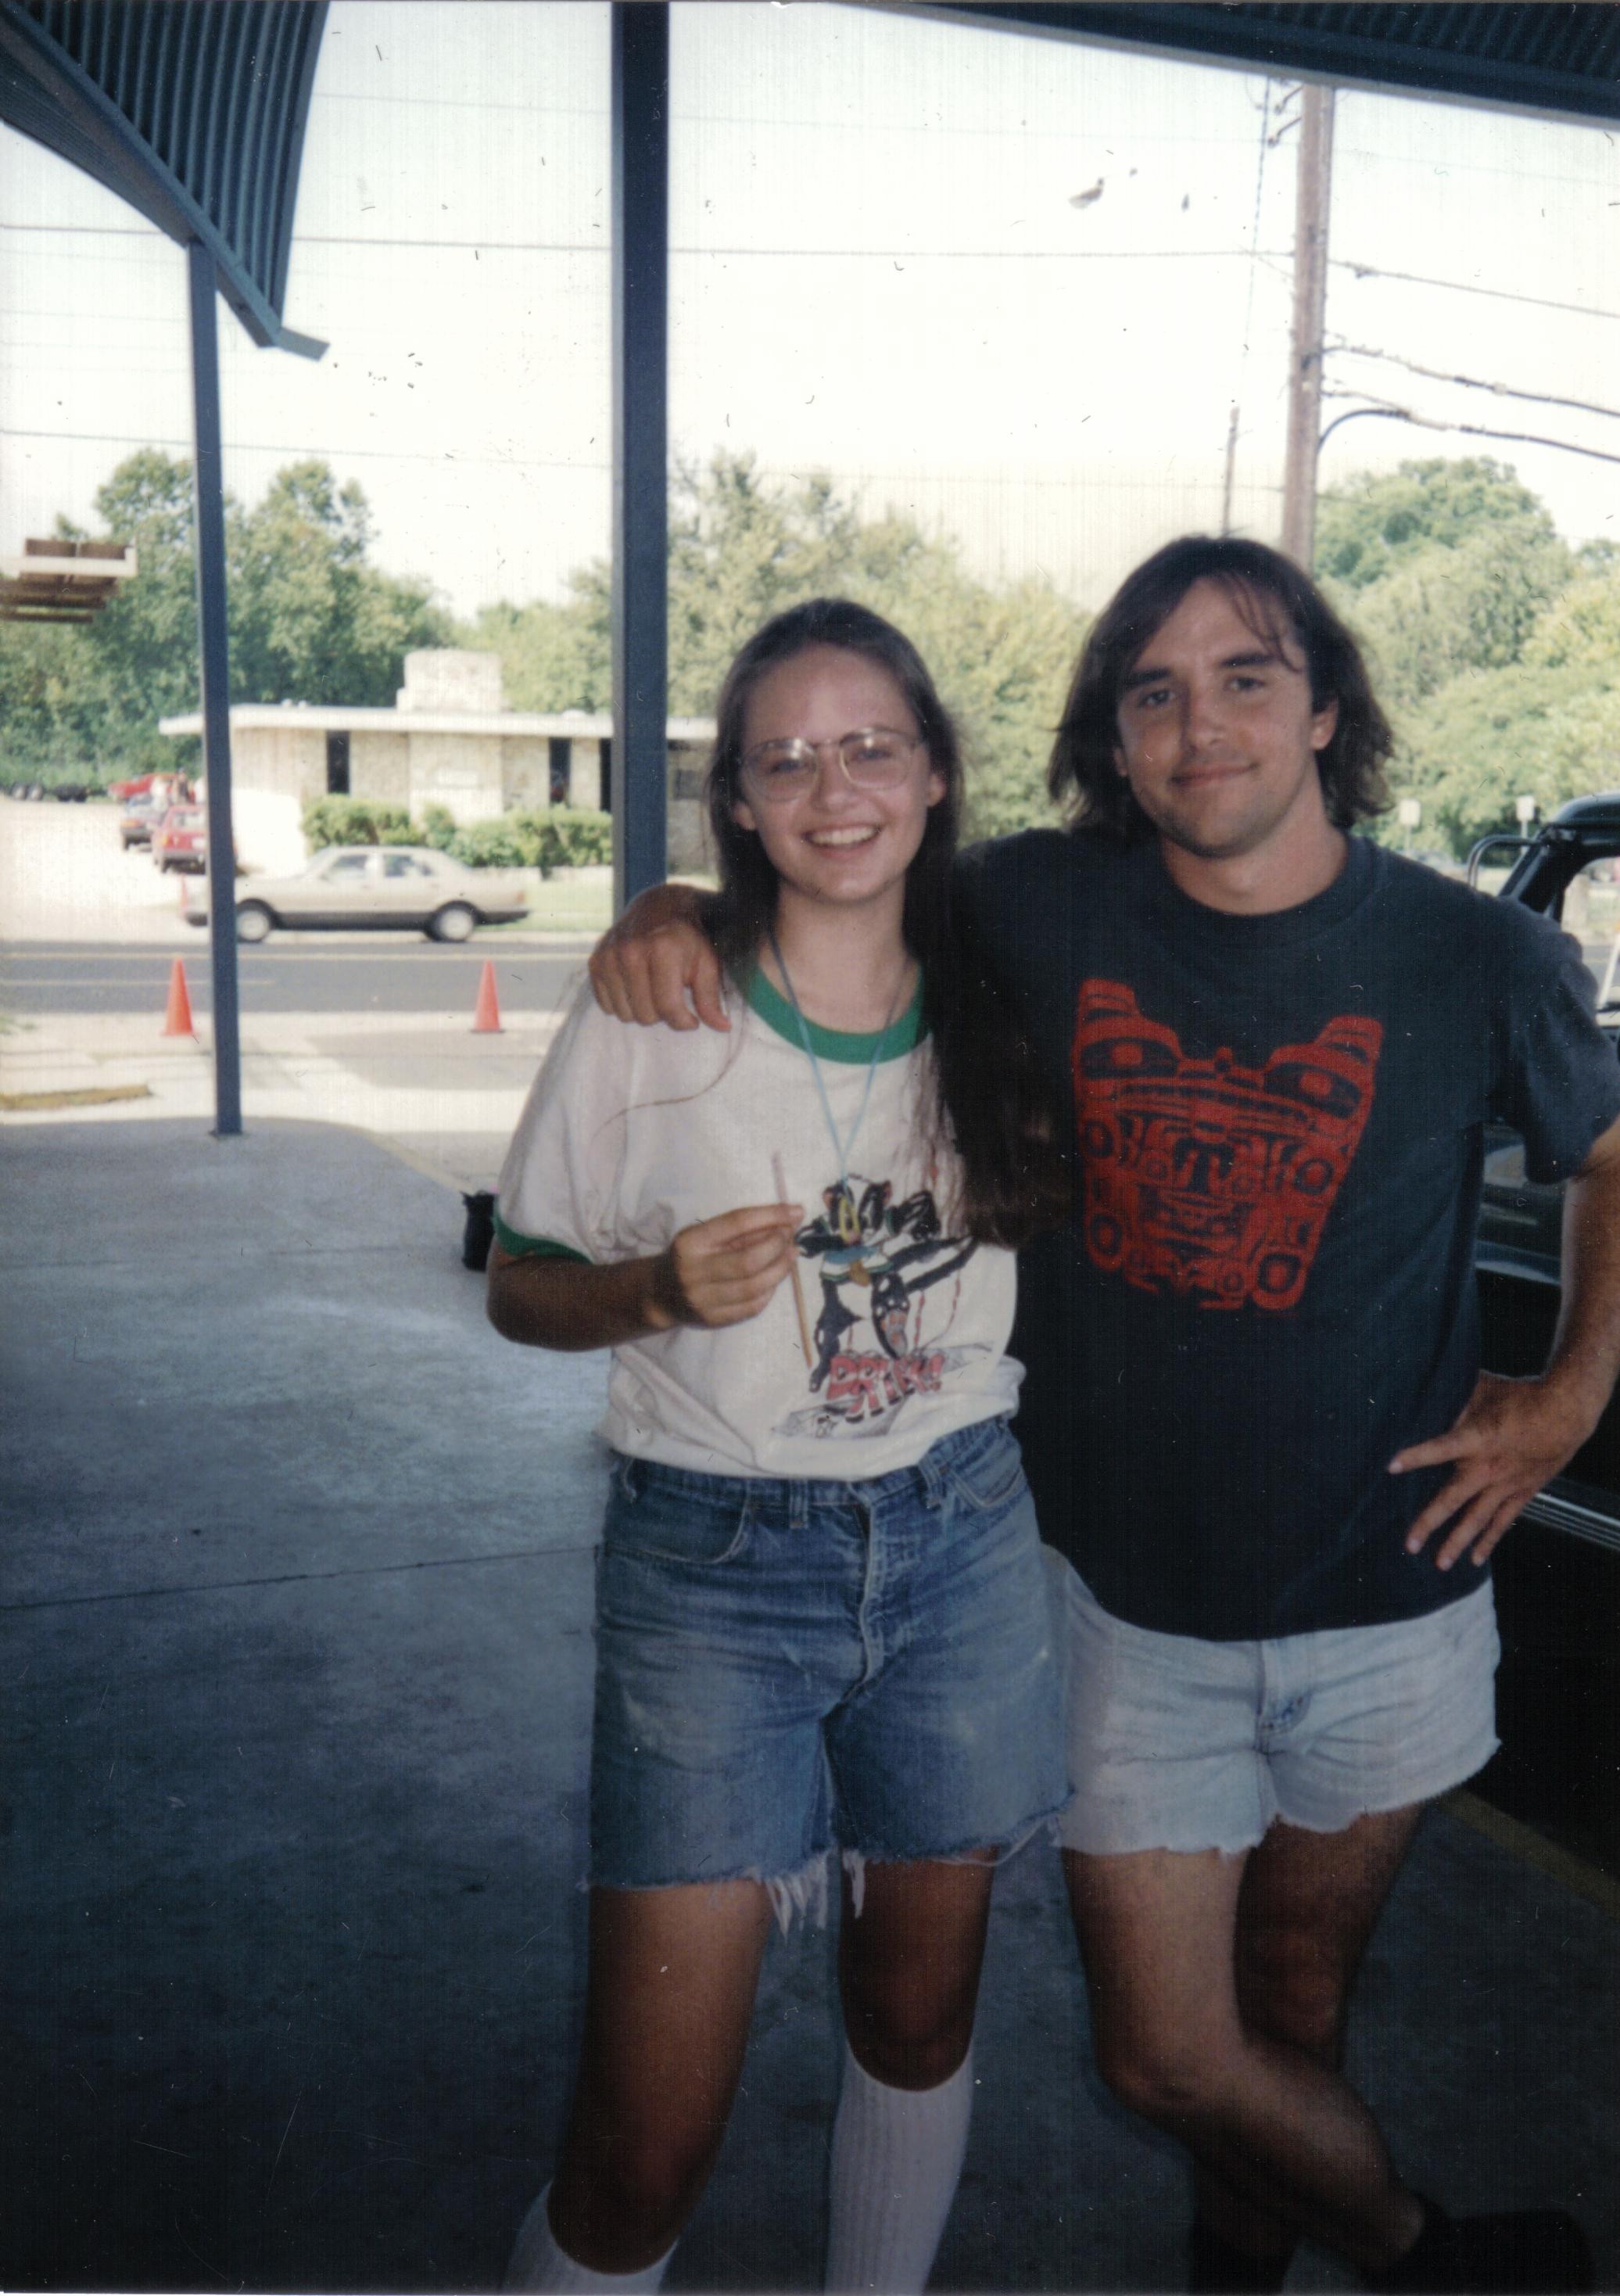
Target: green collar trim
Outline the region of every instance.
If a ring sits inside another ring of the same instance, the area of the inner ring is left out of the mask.
[[[909,1006],[882,1032],[855,1033],[830,1029],[806,1018],[805,1024],[812,1048],[819,1059],[848,1064],[865,1064],[903,1058],[913,1049],[925,1034],[921,975]],[[802,1046],[798,1018],[791,1004],[777,991],[762,967],[757,964],[743,987],[749,1006],[772,1030],[796,1046]]]

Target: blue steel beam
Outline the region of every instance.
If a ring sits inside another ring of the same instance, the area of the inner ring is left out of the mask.
[[[664,0],[614,0],[611,50],[612,335],[614,470],[612,527],[612,674],[614,732],[611,767],[616,911],[638,892],[664,880],[667,869],[667,416],[668,8]]]
[[[229,685],[221,424],[216,301],[217,281],[212,250],[199,239],[187,248],[192,362],[194,520],[204,750],[209,816],[209,898],[213,988],[217,1136],[230,1136],[242,1132],[229,710]]]

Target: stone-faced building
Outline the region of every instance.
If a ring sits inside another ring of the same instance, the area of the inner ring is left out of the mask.
[[[461,825],[517,809],[535,811],[554,805],[608,810],[612,720],[605,714],[519,712],[504,708],[499,658],[491,652],[428,649],[405,656],[404,683],[392,710],[285,703],[234,705],[230,711],[233,822],[239,855],[249,868],[279,872],[299,865],[307,852],[300,824],[304,805],[324,794],[349,794],[398,805],[419,820],[429,805],[443,806]],[[699,792],[713,732],[712,719],[672,719],[669,723],[669,865],[673,871],[702,868],[703,847]],[[165,735],[200,734],[200,715],[186,714],[160,720]]]

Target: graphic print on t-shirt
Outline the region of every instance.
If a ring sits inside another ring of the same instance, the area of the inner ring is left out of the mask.
[[[1184,1055],[1176,1031],[1143,1015],[1128,985],[1092,978],[1081,986],[1071,1059],[1078,1135],[1084,1162],[1084,1234],[1092,1264],[1150,1292],[1191,1296],[1208,1308],[1290,1309],[1302,1296],[1325,1223],[1356,1150],[1374,1099],[1383,1028],[1370,1018],[1349,1016],[1329,1020],[1311,1044],[1280,1046],[1257,1067],[1240,1066],[1227,1048],[1205,1060]]]
[[[798,1254],[815,1266],[822,1289],[807,1385],[822,1400],[792,1414],[778,1431],[803,1435],[876,1434],[887,1431],[909,1394],[936,1392],[953,1366],[985,1351],[981,1347],[949,1349],[937,1343],[953,1319],[948,1294],[942,1329],[925,1338],[921,1298],[963,1267],[977,1248],[970,1240],[944,1236],[934,1196],[926,1187],[895,1204],[892,1184],[851,1176],[822,1190],[823,1214],[795,1232]]]

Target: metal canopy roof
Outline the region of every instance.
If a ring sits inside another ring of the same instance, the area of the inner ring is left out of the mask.
[[[990,26],[1160,50],[1207,60],[1222,60],[1272,73],[1459,99],[1589,120],[1620,119],[1620,12],[1607,0],[1534,0],[1534,4],[1404,4],[1403,0],[1372,0],[1372,4],[1200,4],[1198,0],[943,0],[921,12]]]
[[[0,118],[96,178],[182,245],[200,241],[213,256],[221,290],[256,342],[318,357],[325,347],[285,327],[282,317],[297,186],[311,88],[326,13],[323,0],[0,0]]]

